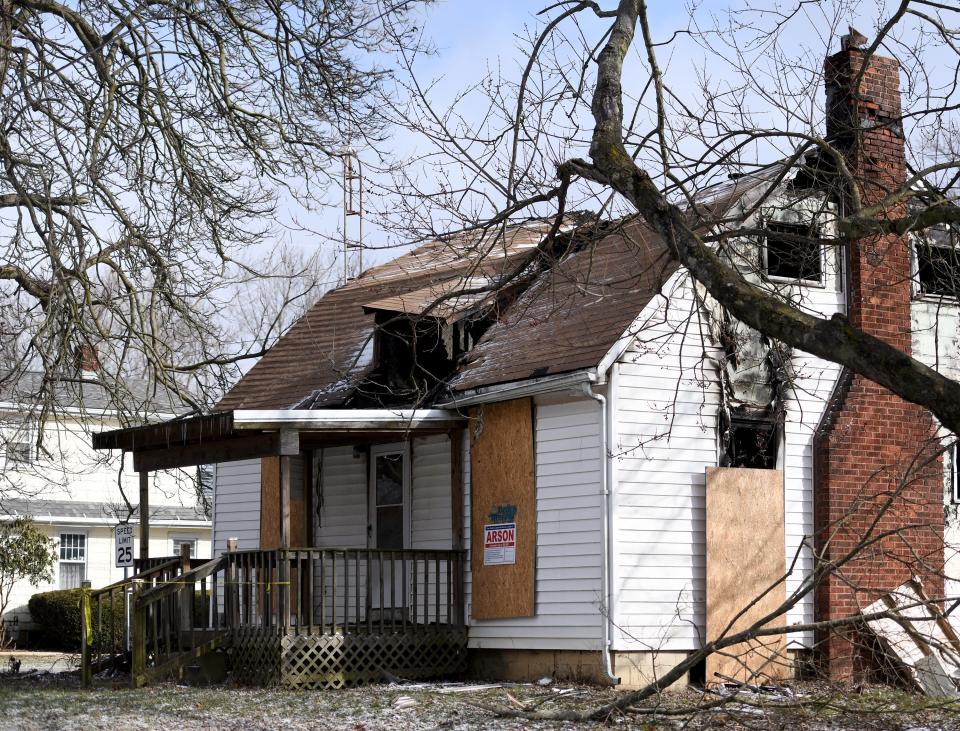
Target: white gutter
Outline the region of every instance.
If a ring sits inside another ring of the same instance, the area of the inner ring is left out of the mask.
[[[614,673],[611,651],[612,646],[611,633],[611,626],[613,622],[613,612],[611,570],[611,538],[610,521],[611,479],[613,450],[612,445],[614,430],[612,426],[612,416],[613,410],[609,408],[608,399],[604,395],[595,393],[591,384],[583,384],[583,393],[600,404],[601,412],[601,437],[600,442],[602,473],[602,491],[601,496],[602,518],[601,534],[602,550],[602,594],[604,605],[602,616],[602,653],[604,673],[611,684],[618,685],[622,681]],[[607,382],[608,393],[613,400],[616,386],[615,382],[617,369],[614,365],[610,370],[610,377]]]
[[[238,410],[233,411],[233,425],[237,430],[252,429],[347,430],[404,430],[435,427],[443,428],[463,419],[455,413],[444,409],[433,408],[429,409],[338,409]]]
[[[104,418],[118,418],[119,412],[114,409],[90,409],[71,406],[64,406],[55,408],[55,413],[59,415],[82,417],[86,419],[95,417]],[[25,411],[29,412],[36,407],[37,403],[0,401],[0,411],[21,414]],[[151,412],[150,416],[162,421],[176,419],[178,415],[172,412]],[[158,423],[150,421],[147,425]]]
[[[71,526],[69,525],[84,526],[103,526],[110,527],[116,525],[118,519],[107,517],[89,517],[42,515],[40,516],[31,516],[33,523],[37,524]],[[191,520],[165,519],[161,521],[155,521],[151,519],[151,527],[206,528],[211,528],[211,521],[203,520]],[[0,515],[0,522],[12,521],[18,517],[23,517],[30,514],[24,513],[20,515]]]
[[[574,372],[476,388],[461,395],[456,395],[450,400],[437,406],[452,409],[486,403],[520,398],[532,395],[581,387],[596,382],[597,376],[593,370],[580,370]]]

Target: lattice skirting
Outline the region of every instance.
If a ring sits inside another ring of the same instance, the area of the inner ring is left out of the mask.
[[[245,630],[235,634],[233,656],[234,675],[239,683],[259,685],[281,684],[290,687],[318,689],[340,688],[379,682],[390,676],[408,679],[421,679],[459,674],[465,667],[467,637],[465,630],[446,630],[419,634],[361,635],[280,635],[254,630]]]

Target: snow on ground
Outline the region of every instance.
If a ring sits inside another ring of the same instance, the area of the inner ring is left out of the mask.
[[[81,729],[192,731],[200,729],[301,731],[307,729],[359,731],[458,731],[627,728],[658,729],[707,729],[728,728],[787,731],[913,731],[960,728],[959,702],[933,703],[929,698],[877,687],[852,694],[824,686],[802,686],[795,694],[766,696],[750,694],[739,696],[727,707],[690,714],[679,710],[716,702],[719,696],[692,690],[664,695],[659,701],[645,704],[644,713],[610,716],[609,724],[498,718],[489,708],[534,707],[544,712],[600,706],[620,696],[614,689],[527,684],[451,693],[451,684],[384,685],[337,691],[299,691],[221,686],[194,688],[165,683],[134,691],[125,677],[99,682],[92,690],[80,690],[76,673],[33,672],[23,675],[0,674],[0,730]],[[785,707],[779,704],[804,699],[804,707]]]

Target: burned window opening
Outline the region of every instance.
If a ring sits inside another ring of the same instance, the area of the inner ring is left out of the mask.
[[[346,401],[345,406],[352,408],[378,407],[421,404],[443,388],[455,371],[457,364],[482,336],[492,323],[487,311],[453,322],[436,317],[381,311],[375,315],[374,350],[374,367]]]
[[[780,439],[778,425],[772,420],[766,419],[762,420],[735,418],[731,420],[729,437],[726,443],[726,451],[722,466],[761,469],[776,469]]]
[[[917,281],[917,290],[920,295],[939,297],[958,298],[960,294],[960,254],[957,231],[952,229],[930,230],[927,240],[915,246]]]
[[[778,222],[767,224],[763,257],[764,269],[767,277],[819,285],[823,284],[823,260],[822,249],[817,230],[811,225]]]
[[[960,504],[960,463],[957,462],[960,457],[958,453],[958,443],[955,442],[950,448],[949,453],[950,462],[951,466],[949,471],[951,483],[950,490],[951,503],[954,505]]]

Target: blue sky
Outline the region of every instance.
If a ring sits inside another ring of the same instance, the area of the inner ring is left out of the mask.
[[[830,27],[845,28],[850,21],[870,36],[882,14],[875,8],[885,0],[831,0],[807,7],[792,21],[796,28],[779,40],[778,49],[797,58],[796,68],[771,63],[762,28],[775,22],[775,14],[766,11],[795,3],[772,0],[756,0],[762,11],[749,16],[756,28],[748,34],[757,44],[743,49],[761,88],[744,102],[757,116],[757,121],[771,127],[817,125],[823,94],[816,77],[828,48],[837,49],[838,39]],[[504,74],[517,78],[525,59],[516,46],[525,26],[536,29],[542,21],[535,15],[546,3],[502,0],[442,0],[424,8],[422,22],[424,33],[437,47],[436,55],[421,58],[417,71],[421,80],[440,79],[432,93],[440,109],[456,92],[481,78],[489,65],[498,65]],[[680,35],[660,50],[660,62],[673,89],[694,107],[703,101],[696,82],[706,73],[715,87],[738,83],[732,57],[720,51],[711,53],[689,37]],[[690,0],[654,0],[650,3],[652,31],[658,40],[669,39],[674,31],[687,28],[691,17]],[[310,214],[302,220],[312,229],[335,238],[341,226],[340,190],[330,189],[331,208]],[[364,262],[366,266],[396,255],[398,248],[383,248],[389,239],[368,219],[364,238],[369,248]],[[702,27],[726,22],[728,9],[747,3],[706,0],[696,3],[695,15]],[[647,79],[639,57],[629,60],[623,83],[627,93],[637,92]],[[790,99],[777,95],[777,88],[791,84],[801,88],[812,79],[815,85],[794,108]],[[398,132],[390,142],[399,155],[425,144],[409,133]],[[583,13],[585,33],[595,43],[610,22]],[[782,141],[779,147],[756,148],[751,154],[767,163],[789,152],[789,141]],[[288,239],[308,251],[321,244],[320,238],[304,232],[292,232]],[[772,96],[765,99],[763,84],[768,82]],[[603,7],[614,7],[613,0],[605,1]],[[468,118],[472,107],[465,107]]]

